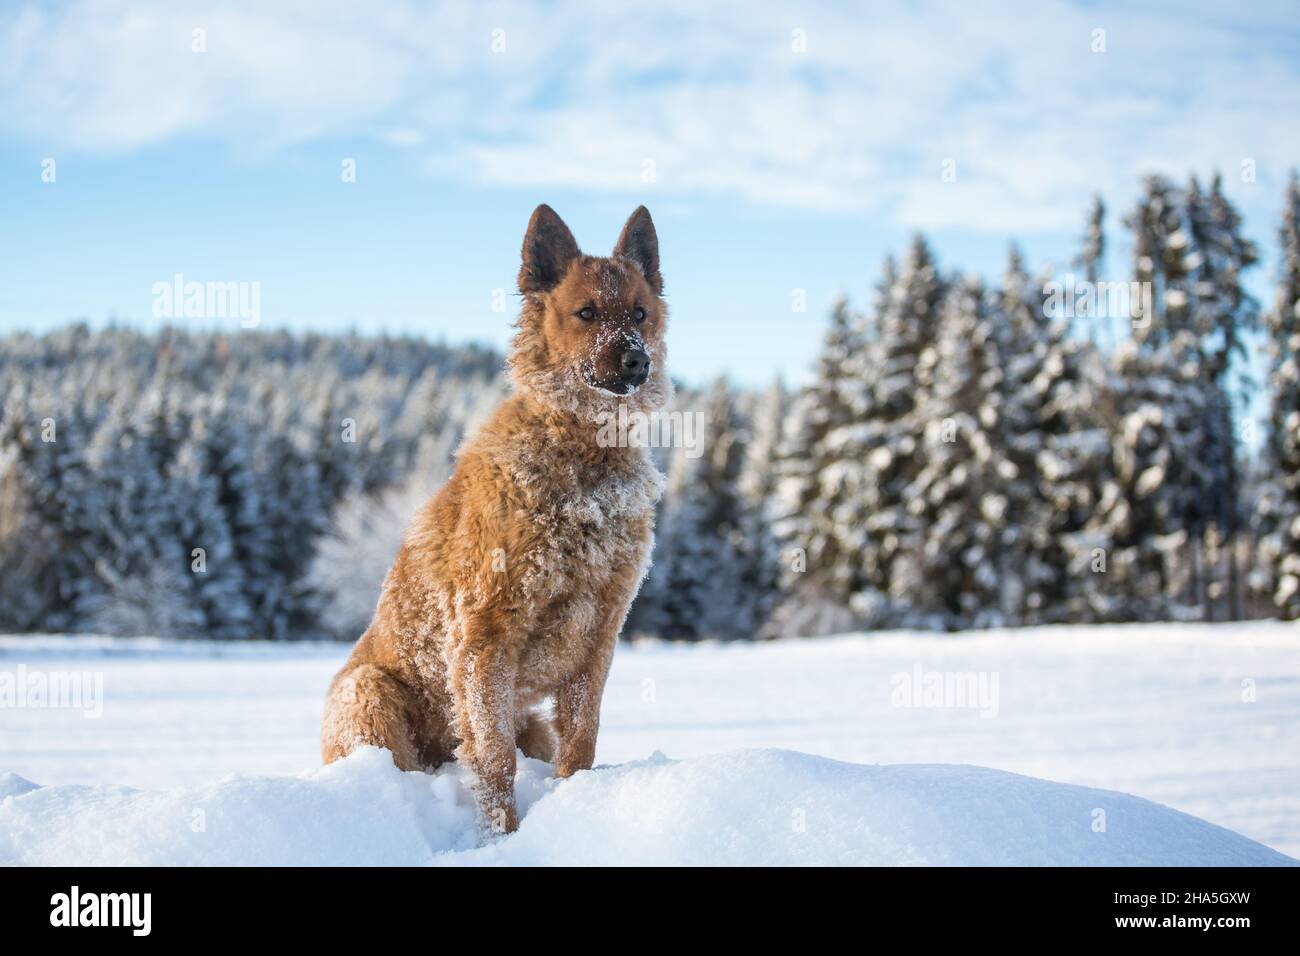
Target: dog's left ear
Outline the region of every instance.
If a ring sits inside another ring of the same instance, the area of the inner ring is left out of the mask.
[[[569,228],[550,206],[541,203],[531,216],[522,247],[522,262],[518,280],[521,293],[543,292],[552,288],[563,279],[573,261],[580,256],[579,248]]]
[[[661,295],[663,290],[663,281],[661,276],[657,233],[649,211],[643,204],[633,212],[624,227],[612,255],[631,260],[637,264],[656,295]]]

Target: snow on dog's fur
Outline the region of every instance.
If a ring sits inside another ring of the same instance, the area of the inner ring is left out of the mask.
[[[645,447],[602,447],[599,423],[623,404],[631,411],[653,412],[671,398],[664,341],[666,319],[655,227],[644,206],[631,215],[610,258],[583,256],[566,224],[544,204],[533,213],[524,241],[518,287],[525,298],[507,363],[514,391],[459,453],[453,477],[417,514],[382,588],[375,617],[330,687],[322,729],[323,758],[329,763],[368,743],[389,749],[401,769],[431,769],[453,758],[465,762],[478,777],[480,805],[487,825],[507,832],[518,826],[513,790],[516,750],[554,763],[560,777],[592,766],[601,698],[617,636],[647,568],[653,539],[653,511],[664,484]],[[553,715],[539,708],[550,697]]]

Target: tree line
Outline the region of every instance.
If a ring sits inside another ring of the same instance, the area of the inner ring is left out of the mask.
[[[918,236],[900,258],[887,260],[871,307],[858,312],[842,301],[833,310],[812,383],[792,395],[728,400],[725,382],[709,393],[711,421],[748,424],[714,441],[704,464],[678,460],[660,529],[669,546],[647,585],[648,608],[635,607],[632,622],[647,633],[811,634],[860,628],[916,627],[942,629],[1050,623],[1300,617],[1300,182],[1293,176],[1286,191],[1280,234],[1282,260],[1276,300],[1264,307],[1247,292],[1242,278],[1260,259],[1219,179],[1181,184],[1153,175],[1121,222],[1132,240],[1131,274],[1104,285],[1105,208],[1096,200],[1070,276],[1031,275],[1014,245],[999,282],[942,270],[925,238]],[[1258,455],[1247,453],[1256,427],[1247,405],[1255,387],[1269,391],[1269,424]],[[1263,343],[1269,354],[1267,382],[1251,381],[1249,349]]]
[[[1282,261],[1275,301],[1256,303],[1242,281],[1261,258],[1219,180],[1148,178],[1122,221],[1133,255],[1119,282],[1106,283],[1106,209],[1095,202],[1070,275],[1032,274],[1014,246],[998,282],[943,269],[923,236],[886,264],[868,307],[834,306],[812,380],[800,389],[738,390],[724,378],[703,389],[679,389],[676,410],[702,414],[706,437],[699,454],[655,449],[670,480],[660,511],[654,563],[625,631],[677,639],[744,638],[896,627],[952,629],[1044,623],[1300,616],[1300,180],[1288,183],[1280,226]],[[0,629],[238,638],[356,637],[365,626],[407,519],[447,473],[455,446],[502,394],[501,357],[488,349],[443,347],[412,338],[100,329],[78,324],[44,335],[9,334],[0,344]],[[1247,405],[1253,389],[1266,389],[1270,421],[1255,443]],[[1267,381],[1251,382],[1248,350],[1263,342],[1269,351]]]

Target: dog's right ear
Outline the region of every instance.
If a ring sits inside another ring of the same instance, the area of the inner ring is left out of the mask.
[[[547,204],[540,204],[531,216],[522,247],[522,263],[518,279],[519,290],[524,294],[547,291],[562,280],[573,260],[580,256],[580,250],[570,230],[558,215]]]

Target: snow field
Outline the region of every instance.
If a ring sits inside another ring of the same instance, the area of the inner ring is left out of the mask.
[[[1258,846],[1142,800],[1159,802],[1294,856],[1300,853],[1300,665],[1295,626],[1267,624],[1050,628],[959,636],[902,633],[759,645],[634,645],[619,648],[604,701],[598,771],[555,783],[544,765],[525,762],[518,778],[524,822],[517,835],[479,847],[463,771],[453,766],[434,776],[401,774],[373,754],[319,770],[316,740],[324,687],[347,650],[335,645],[182,644],[62,638],[0,638],[0,673],[83,671],[102,676],[102,716],[90,718],[74,708],[0,707],[0,771],[13,771],[0,788],[0,860],[7,862],[797,862],[1277,862]],[[934,674],[942,685],[971,677],[972,700],[926,700],[924,685]]]

